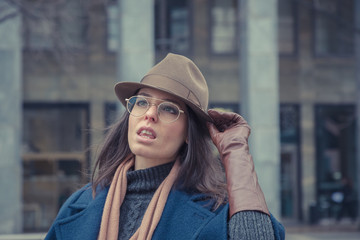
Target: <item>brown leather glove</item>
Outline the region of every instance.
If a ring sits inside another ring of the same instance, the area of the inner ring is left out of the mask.
[[[208,123],[208,127],[212,140],[216,146],[220,154],[221,160],[224,166],[226,174],[228,196],[230,209],[229,211],[230,217],[237,212],[247,210],[254,210],[269,214],[264,195],[259,185],[252,158],[249,152],[248,139],[251,130],[245,119],[236,113],[228,112],[221,112],[214,110],[209,110],[208,113],[213,120],[214,123]]]

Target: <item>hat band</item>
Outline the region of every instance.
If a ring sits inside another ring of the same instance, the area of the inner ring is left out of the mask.
[[[147,85],[150,87],[156,88],[163,91],[168,92],[175,95],[179,97],[187,100],[191,102],[197,106],[201,109],[204,110],[200,103],[200,102],[192,92],[191,90],[190,90],[182,84],[175,80],[171,78],[161,75],[153,74],[149,74],[144,77],[141,82],[142,84]]]

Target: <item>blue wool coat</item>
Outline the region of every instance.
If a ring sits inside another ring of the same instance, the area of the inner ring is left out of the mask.
[[[204,239],[208,240],[213,239],[227,239],[227,230],[228,204],[224,204],[215,211],[211,211],[212,202],[201,194],[189,194],[183,191],[173,190],[169,194],[168,199],[161,218],[155,231],[152,239],[170,239],[175,240]],[[56,239],[67,239],[96,240],[99,232],[102,214],[103,209],[108,191],[108,187],[100,192],[93,200],[91,186],[88,185],[76,192],[64,203],[48,233],[45,240]],[[275,239],[285,239],[285,232],[283,227],[272,215],[271,218],[275,234]]]

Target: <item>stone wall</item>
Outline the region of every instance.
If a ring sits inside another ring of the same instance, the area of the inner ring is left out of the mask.
[[[0,24],[0,100],[1,104],[0,111],[0,188],[1,195],[0,202],[0,233],[8,233],[21,232],[22,228],[22,168],[20,156],[21,148],[22,89],[21,70],[21,19],[20,14],[8,19]],[[0,7],[2,10],[1,18],[7,14],[15,13],[17,11],[5,2],[1,2]]]

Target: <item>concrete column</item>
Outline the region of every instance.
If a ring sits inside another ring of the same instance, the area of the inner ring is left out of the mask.
[[[356,138],[357,144],[357,151],[356,155],[357,169],[357,173],[359,173],[360,171],[360,67],[359,69],[360,63],[360,15],[358,14],[360,11],[360,1],[355,1],[354,15],[355,17],[355,27],[357,31],[355,33],[355,44],[356,62],[355,66],[357,66],[356,69],[357,94],[357,104],[356,102],[357,108],[356,114],[357,116],[356,120],[357,124],[357,140]],[[357,195],[358,207],[360,204],[360,177],[358,174],[357,176],[356,183],[357,187],[356,192],[357,190],[358,197]],[[358,212],[357,214],[359,220],[360,218],[360,208],[359,206],[358,208]],[[360,229],[360,224],[359,227]]]
[[[301,183],[303,196],[301,209],[302,207],[303,218],[304,222],[310,222],[310,206],[316,204],[316,157],[315,124],[314,107],[311,96],[313,93],[312,91],[308,91],[310,87],[306,86],[307,82],[302,75],[302,80],[300,84],[302,99],[301,112],[300,114],[301,118],[301,136],[302,174],[302,181]]]
[[[310,206],[316,203],[316,150],[315,127],[314,104],[317,98],[316,93],[316,85],[314,73],[315,71],[315,67],[313,54],[311,50],[313,45],[312,37],[310,33],[312,28],[311,13],[311,9],[301,7],[299,13],[299,51],[298,63],[299,73],[296,77],[299,88],[300,104],[301,102],[300,113],[300,117],[301,161],[301,172],[302,202],[301,209],[303,218],[302,219],[306,224],[310,219]]]
[[[118,14],[117,60],[117,77],[116,82],[129,81],[139,82],[141,79],[154,64],[154,4],[152,0],[117,0]],[[101,99],[94,99],[91,108],[91,113],[92,129],[101,129],[105,126],[102,125],[103,121],[102,119],[104,115],[103,103]],[[103,132],[99,131],[95,131],[91,136],[91,140],[92,144],[98,145],[103,138]],[[93,161],[91,162],[92,167],[95,163],[98,152],[95,150],[91,152]],[[118,100],[117,108],[120,116],[125,109]],[[108,94],[114,94],[112,91]]]
[[[277,33],[277,0],[239,0],[240,18],[240,69],[241,87],[240,91],[241,101],[241,112],[252,128],[252,132],[250,138],[250,151],[253,157],[258,178],[268,204],[269,209],[275,216],[280,217],[280,160],[279,113],[278,60]]]
[[[22,93],[22,88],[21,75],[22,69],[21,50],[21,18],[19,14],[0,23],[0,123],[0,191],[1,195],[0,200],[0,234],[13,233],[18,233],[22,231],[22,180],[21,147]],[[5,1],[0,1],[0,19],[10,15],[16,11],[12,6],[8,5]]]
[[[119,21],[118,50],[117,54],[118,82],[123,81],[133,81],[138,82],[154,64],[154,4],[152,0],[139,0],[135,1],[131,0],[118,0],[119,14]]]

